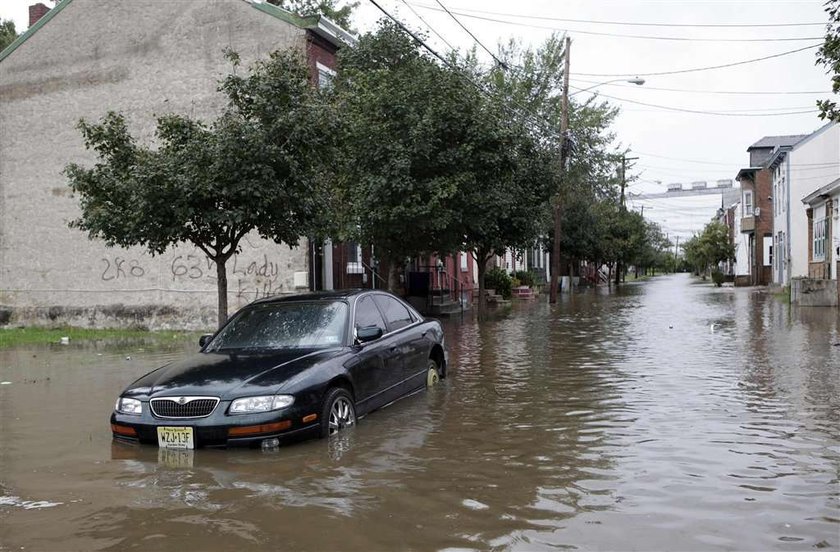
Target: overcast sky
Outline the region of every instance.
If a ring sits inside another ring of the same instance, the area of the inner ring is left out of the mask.
[[[829,95],[830,80],[821,66],[815,66],[816,48],[757,62],[726,68],[666,75],[651,74],[716,66],[778,54],[821,43],[827,19],[821,1],[566,0],[562,1],[440,0],[489,49],[512,38],[536,47],[554,31],[567,31],[572,38],[571,79],[572,92],[611,80],[638,75],[647,81],[642,87],[622,82],[603,85],[581,95],[598,92],[623,110],[614,127],[619,142],[639,158],[634,171],[639,179],[628,188],[631,193],[662,192],[669,183],[734,179],[739,168],[748,165],[747,147],[765,135],[808,134],[824,124],[816,115],[815,100]],[[425,30],[430,45],[443,52],[448,48],[428,26],[462,51],[475,45],[475,41],[433,0],[379,0],[384,8],[416,30]],[[719,196],[642,201],[631,197],[629,205],[639,210],[645,204],[645,216],[659,222],[670,235],[684,239],[704,225],[720,205]],[[0,18],[14,20],[19,31],[27,29],[29,0],[0,0]],[[362,0],[355,17],[357,30],[371,30],[382,13],[366,0]],[[635,38],[626,35],[673,38],[678,40]],[[721,92],[758,92],[762,94],[725,94]],[[479,48],[479,55],[489,62],[490,58]],[[769,26],[793,23],[797,26]]]

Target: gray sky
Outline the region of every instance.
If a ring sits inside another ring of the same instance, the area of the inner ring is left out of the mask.
[[[748,164],[746,148],[764,135],[808,134],[824,124],[815,114],[815,99],[829,96],[830,80],[821,67],[815,66],[815,48],[763,61],[719,69],[658,76],[651,74],[727,64],[781,53],[821,42],[827,18],[820,1],[569,0],[562,1],[441,0],[485,46],[494,51],[497,43],[514,38],[526,45],[538,45],[553,32],[549,28],[568,31],[572,39],[571,76],[572,91],[620,77],[611,75],[643,76],[645,86],[614,82],[580,94],[577,98],[598,91],[623,109],[614,127],[619,141],[639,157],[634,173],[640,178],[629,187],[631,193],[662,192],[668,183],[733,179],[739,168]],[[628,204],[639,210],[645,204],[645,216],[660,223],[671,236],[680,235],[682,240],[701,228],[721,204],[718,196],[658,200],[630,200]],[[378,0],[384,8],[416,30],[425,30],[430,45],[443,52],[448,48],[410,9],[409,5],[448,42],[462,50],[472,47],[476,42],[433,0]],[[28,0],[0,0],[0,18],[14,20],[20,32],[28,26]],[[360,31],[370,30],[382,14],[366,0],[362,0],[356,14],[356,26]],[[594,33],[676,38],[693,40],[659,40],[589,34]],[[600,24],[594,21],[661,24],[665,26]],[[816,23],[820,25],[780,27],[758,25]],[[731,92],[774,92],[770,94],[721,94]],[[606,95],[651,105],[641,105],[610,98]],[[479,48],[479,56],[489,63],[490,57]],[[591,23],[560,21],[555,19],[587,20]],[[748,27],[713,27],[740,24]],[[796,111],[812,111],[800,114],[782,114]],[[805,37],[809,40],[781,40]],[[518,24],[495,22],[490,18]]]

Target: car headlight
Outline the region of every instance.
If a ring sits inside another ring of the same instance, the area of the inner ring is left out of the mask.
[[[265,412],[283,409],[293,404],[295,398],[291,395],[270,395],[268,396],[259,396],[242,398],[234,400],[231,404],[229,411],[230,414],[239,414]]]
[[[142,411],[142,403],[138,399],[121,397],[117,399],[115,406],[115,410],[121,414],[134,415],[141,415]]]

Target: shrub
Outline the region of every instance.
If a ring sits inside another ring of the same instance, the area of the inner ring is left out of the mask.
[[[517,271],[514,276],[520,281],[522,285],[530,287],[534,287],[536,278],[534,273],[529,271]]]
[[[488,288],[495,289],[497,294],[501,295],[505,299],[510,299],[512,294],[512,282],[510,277],[505,270],[495,267],[488,271],[485,275],[485,287]]]
[[[712,280],[717,287],[721,287],[724,281],[725,277],[723,273],[719,270],[713,270],[711,275]]]

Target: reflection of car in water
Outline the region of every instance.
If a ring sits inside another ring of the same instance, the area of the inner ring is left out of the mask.
[[[381,291],[358,290],[327,292],[261,300],[241,309],[215,335],[202,336],[200,354],[162,367],[136,380],[119,397],[111,417],[113,437],[172,448],[189,449],[200,447],[275,444],[275,439],[310,433],[326,437],[356,423],[357,418],[435,382],[445,376],[447,359],[440,322],[426,319],[397,297]]]

